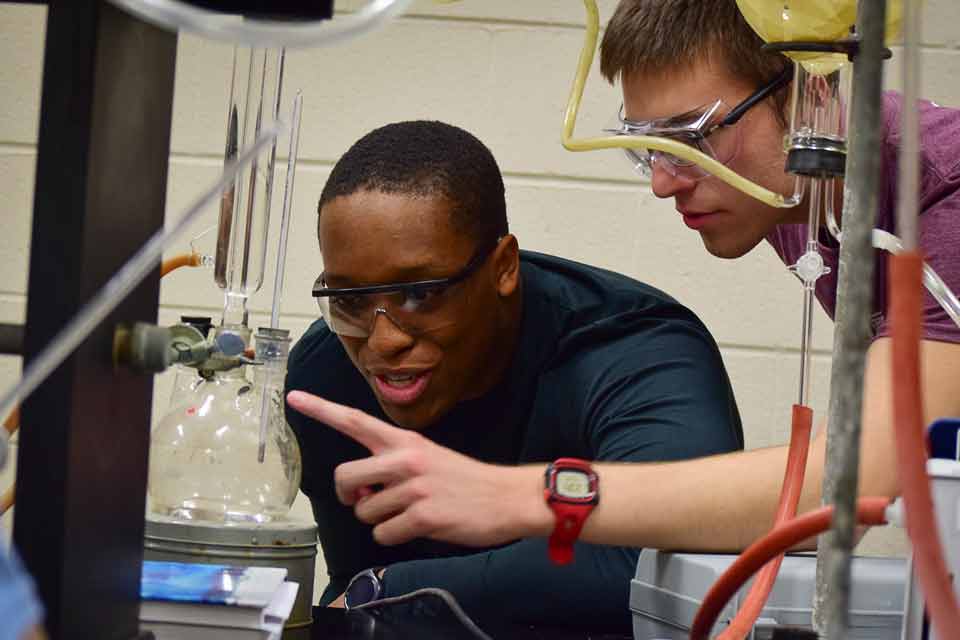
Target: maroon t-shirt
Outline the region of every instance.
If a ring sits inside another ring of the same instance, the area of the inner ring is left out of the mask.
[[[960,110],[943,107],[930,102],[922,102],[920,108],[921,184],[919,242],[925,259],[955,294],[960,294],[960,150]],[[886,92],[883,96],[882,166],[876,227],[894,234],[897,196],[897,174],[902,98],[898,93]],[[834,317],[836,301],[839,246],[824,228],[819,235],[821,254],[832,272],[818,280],[815,291],[816,297],[828,315]],[[925,292],[923,315],[924,335],[928,339],[950,342],[960,342],[960,330],[929,292]],[[807,224],[778,225],[766,238],[786,265],[793,265],[805,250]],[[888,252],[877,250],[875,262],[875,291],[871,324],[875,338],[889,335],[887,312],[887,268]]]

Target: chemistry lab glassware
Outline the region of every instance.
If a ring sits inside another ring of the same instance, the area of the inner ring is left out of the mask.
[[[222,325],[227,326],[247,325],[247,298],[259,290],[263,282],[270,217],[276,148],[274,144],[253,160],[249,168],[243,170],[222,194],[214,266],[215,281],[226,295]],[[227,138],[224,160],[226,165],[259,134],[262,128],[277,121],[284,64],[284,51],[239,47],[234,48],[233,69],[227,113]]]
[[[198,386],[204,383],[204,379],[198,374],[197,370],[189,366],[181,364],[175,364],[171,368],[174,372],[174,381],[170,396],[169,407],[171,409],[180,405],[187,401]]]
[[[283,384],[289,338],[264,348],[269,339],[258,337],[257,354],[260,364],[244,365],[213,373],[180,396],[183,400],[165,415],[152,432],[149,474],[150,511],[154,513],[185,520],[231,523],[263,523],[284,519],[293,503],[300,483],[301,465],[299,447],[284,415]],[[266,419],[262,462],[258,460],[262,419]],[[253,369],[253,382],[248,377],[248,369]]]

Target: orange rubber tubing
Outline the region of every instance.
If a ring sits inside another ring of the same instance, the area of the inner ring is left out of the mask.
[[[19,407],[15,407],[4,421],[3,426],[6,431],[11,435],[19,428]],[[14,503],[14,487],[12,484],[0,497],[0,516],[4,515]]]
[[[899,476],[915,570],[937,635],[942,638],[955,637],[960,625],[960,614],[954,594],[951,577],[946,567],[937,526],[926,467],[927,455],[922,403],[919,344],[922,334],[922,309],[923,297],[922,274],[923,263],[920,254],[911,252],[889,257],[889,288],[893,367],[893,410]]]
[[[188,266],[193,267],[200,266],[201,262],[201,256],[196,253],[184,253],[165,260],[161,262],[161,278],[178,268]]]
[[[786,468],[779,503],[774,522],[774,528],[795,517],[803,485],[808,454],[813,414],[811,408],[801,405],[793,405],[792,412],[791,437]],[[765,604],[773,588],[784,556],[782,551],[762,568],[738,612],[727,628],[717,637],[721,640],[741,640],[749,635]]]
[[[201,256],[196,253],[187,253],[178,255],[163,261],[161,265],[161,278],[167,275],[178,268],[187,266],[194,267],[201,265]],[[14,486],[11,485],[0,497],[0,516],[7,512],[14,503],[15,499]],[[19,428],[19,407],[16,407],[4,421],[3,426],[11,435]]]
[[[833,514],[833,506],[826,506],[804,514],[777,526],[769,533],[746,549],[711,587],[694,619],[690,635],[691,640],[706,640],[712,628],[727,602],[752,575],[771,560],[793,546],[830,528]],[[857,500],[857,519],[860,524],[871,525],[885,524],[885,511],[890,502],[889,498],[870,497]]]
[[[11,435],[16,432],[19,426],[19,407],[15,406],[14,408],[4,421],[3,426],[6,431]]]
[[[13,506],[15,499],[15,486],[12,484],[0,497],[0,516],[3,516]]]

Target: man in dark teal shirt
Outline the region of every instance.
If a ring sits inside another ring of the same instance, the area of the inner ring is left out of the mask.
[[[742,428],[717,344],[695,315],[664,293],[625,276],[552,256],[520,250],[507,227],[502,177],[490,152],[468,132],[437,122],[406,122],[379,128],[358,141],[335,166],[320,198],[318,231],[325,268],[314,287],[324,318],[315,322],[292,351],[286,388],[318,395],[419,433],[439,444],[490,464],[513,465],[571,457],[599,461],[650,462],[705,456],[743,448]],[[578,544],[572,565],[551,564],[544,540],[523,540],[483,551],[421,539],[397,546],[378,545],[371,528],[337,498],[333,470],[340,464],[368,456],[368,450],[334,430],[288,408],[303,453],[303,491],[311,500],[331,581],[320,603],[335,603],[354,574],[369,568],[382,569],[384,595],[393,596],[428,586],[450,590],[469,614],[481,620],[629,629],[628,593],[639,550]]]

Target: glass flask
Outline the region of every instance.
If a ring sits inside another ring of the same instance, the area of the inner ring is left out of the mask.
[[[197,369],[184,364],[176,363],[171,368],[175,374],[168,407],[171,409],[185,402],[188,395],[192,393],[195,387],[203,382]],[[194,327],[204,336],[208,335],[212,327],[212,318],[203,316],[181,316],[180,323]]]
[[[230,523],[264,523],[283,519],[291,507],[300,484],[301,462],[298,444],[284,417],[283,386],[290,340],[285,331],[273,330],[262,338],[262,329],[257,340],[257,365],[243,365],[224,371],[217,371],[180,395],[182,400],[165,415],[152,432],[149,473],[150,509],[152,513],[185,520]],[[262,420],[264,427],[262,462],[258,460]],[[253,382],[248,377],[248,369],[253,369]]]
[[[171,409],[184,403],[193,392],[195,387],[205,382],[199,375],[197,369],[181,364],[176,364],[171,367],[174,372],[174,380],[169,403],[169,408]]]

